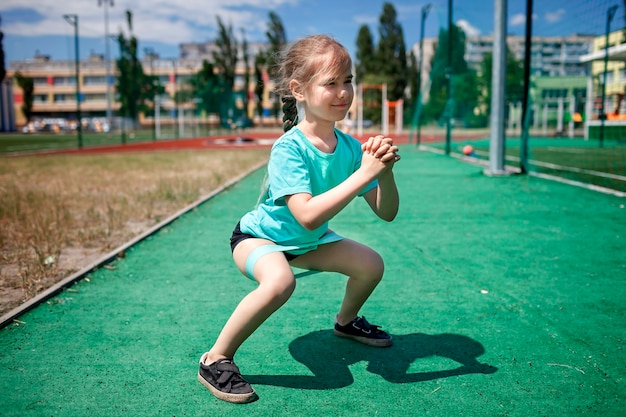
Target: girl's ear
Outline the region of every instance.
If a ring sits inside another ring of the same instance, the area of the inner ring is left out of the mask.
[[[291,91],[294,98],[299,102],[303,102],[304,100],[303,88],[302,84],[298,81],[294,79],[292,79],[289,84],[289,87]]]

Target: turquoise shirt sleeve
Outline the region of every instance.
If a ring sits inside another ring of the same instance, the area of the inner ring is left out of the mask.
[[[299,193],[305,193],[314,194],[311,186],[310,169],[306,162],[305,156],[300,148],[295,146],[294,142],[284,140],[279,142],[273,147],[268,166],[269,198],[277,205],[285,205],[284,197]]]

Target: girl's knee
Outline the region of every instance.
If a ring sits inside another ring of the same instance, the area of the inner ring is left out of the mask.
[[[286,302],[294,292],[296,285],[296,281],[291,269],[282,273],[276,271],[270,276],[262,277],[258,279],[259,283],[259,289],[267,294],[273,299],[282,303]]]
[[[381,256],[375,251],[371,251],[369,255],[360,261],[362,268],[362,273],[364,277],[371,281],[380,282],[382,279],[384,272],[384,262]]]

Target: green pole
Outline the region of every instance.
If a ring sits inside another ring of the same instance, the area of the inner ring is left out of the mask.
[[[451,149],[451,129],[453,109],[450,104],[452,99],[451,89],[452,87],[452,32],[452,10],[453,4],[452,0],[448,0],[448,64],[446,72],[447,74],[447,111],[448,113],[446,119],[446,136],[445,151],[446,155],[450,155]]]
[[[532,29],[532,19],[527,18],[525,24],[525,41],[524,64],[524,84],[522,112],[522,136],[520,146],[520,169],[522,174],[527,174],[529,170],[528,161],[529,119],[530,112],[528,111],[529,107],[530,73],[531,61]],[[533,16],[533,0],[527,0],[526,5],[526,16]]]

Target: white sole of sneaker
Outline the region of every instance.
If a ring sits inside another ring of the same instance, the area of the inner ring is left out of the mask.
[[[209,389],[214,396],[219,399],[227,402],[241,404],[252,402],[258,398],[256,392],[252,391],[251,393],[241,394],[237,394],[225,393],[217,389],[213,386],[207,381],[198,373],[198,379],[205,387]]]
[[[368,338],[360,336],[356,336],[343,333],[337,330],[334,330],[334,334],[339,337],[350,339],[354,340],[363,344],[375,347],[388,347],[392,345],[392,339],[376,339]]]

